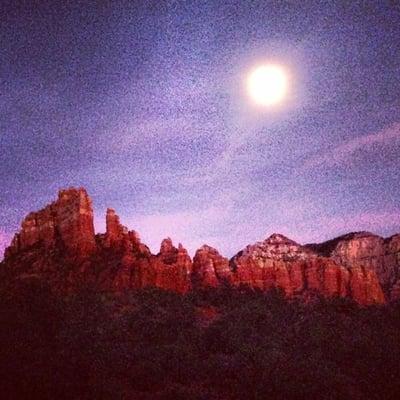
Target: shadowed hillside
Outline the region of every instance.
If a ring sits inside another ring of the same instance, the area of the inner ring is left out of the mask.
[[[346,299],[327,300],[317,296],[310,298],[308,303],[285,300],[281,292],[263,292],[245,289],[211,289],[184,295],[152,289],[115,294],[101,294],[90,291],[81,291],[63,298],[54,296],[49,289],[37,280],[23,282],[13,293],[1,291],[0,296],[0,362],[2,399],[186,399],[228,400],[269,398],[274,399],[398,399],[400,392],[400,305],[362,308]]]

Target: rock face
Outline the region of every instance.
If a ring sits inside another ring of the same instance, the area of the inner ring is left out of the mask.
[[[221,284],[227,284],[231,283],[232,274],[229,265],[229,260],[219,254],[217,250],[204,244],[200,249],[197,250],[193,260],[192,283],[195,288],[217,287]]]
[[[184,293],[190,290],[190,282],[191,260],[186,250],[180,243],[178,248],[174,247],[171,239],[167,238],[162,241],[159,254],[153,255],[147,246],[141,243],[139,236],[135,231],[130,231],[120,224],[118,217],[113,209],[107,209],[106,220],[106,234],[101,243],[100,250],[102,258],[101,264],[106,265],[104,276],[113,276],[112,271],[116,271],[111,283],[103,284],[105,290],[114,289],[114,290],[137,289],[153,286]],[[101,247],[107,249],[102,251]]]
[[[356,267],[361,267],[368,271],[372,271],[376,273],[380,283],[388,299],[394,299],[398,298],[397,289],[397,283],[400,278],[400,235],[395,235],[386,239],[368,232],[357,232],[348,234],[320,244],[316,244],[308,245],[307,247],[317,252],[317,253],[331,258],[340,264],[352,269]]]
[[[171,290],[183,293],[189,291],[191,287],[190,282],[191,260],[187,252],[180,244],[178,248],[173,246],[171,239],[168,238],[163,240],[160,251],[157,255],[152,255],[148,249],[144,251],[139,248],[134,249],[133,253],[128,254],[122,270],[119,271],[114,281],[114,287],[120,290],[130,288],[139,289],[151,286],[159,287],[167,290]]]
[[[222,285],[235,286],[243,285],[264,290],[279,288],[288,296],[307,296],[315,293],[326,296],[350,297],[361,304],[381,303],[385,301],[381,286],[385,288],[388,298],[400,297],[400,277],[398,273],[400,257],[400,234],[387,239],[367,233],[350,234],[325,243],[303,246],[279,234],[275,234],[263,241],[248,246],[229,260],[218,253],[216,249],[206,245],[197,250],[192,261],[185,248],[180,244],[176,248],[170,238],[163,239],[158,254],[152,254],[149,248],[141,242],[139,235],[122,225],[116,212],[108,207],[106,214],[106,233],[94,235],[92,203],[85,190],[72,188],[60,191],[57,200],[38,212],[31,213],[22,221],[21,229],[5,252],[5,259],[0,265],[0,276],[10,281],[34,277],[48,281],[52,288],[61,292],[67,292],[83,285],[89,285],[104,291],[119,291],[154,286],[183,293],[193,290],[218,287]]]
[[[232,258],[231,263],[233,281],[236,285],[245,284],[265,290],[273,288],[280,288],[289,296],[313,292],[329,296],[351,297],[361,304],[384,303],[384,297],[377,278],[373,271],[369,271],[360,266],[355,266],[351,269],[344,266],[329,258],[320,256],[308,248],[300,245],[282,235],[274,234],[264,241],[247,247]]]
[[[73,189],[61,190],[56,201],[37,212],[32,212],[26,217],[22,223],[20,232],[15,235],[11,245],[6,251],[5,257],[12,255],[30,248],[33,246],[42,246],[46,248],[51,248],[64,246],[67,254],[81,258],[86,257],[93,253],[96,249],[93,216],[92,203],[85,189],[82,188],[78,189]]]
[[[119,216],[116,214],[114,209],[108,208],[106,214],[106,228],[105,247],[117,247],[122,246],[125,241],[128,237],[128,229],[124,226],[120,224]]]
[[[385,249],[384,266],[383,271],[388,277],[387,283],[388,281],[387,289],[390,295],[391,300],[400,300],[400,234],[397,234],[385,240]]]

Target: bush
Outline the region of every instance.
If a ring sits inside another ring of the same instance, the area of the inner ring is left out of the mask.
[[[2,399],[231,399],[398,399],[400,394],[400,305],[361,308],[348,300],[315,298],[308,304],[298,301],[287,301],[280,292],[264,293],[243,288],[236,290],[229,288],[196,292],[185,296],[154,289],[106,295],[86,290],[64,298],[57,297],[37,280],[24,281],[12,292],[0,292],[0,387]],[[217,315],[206,325],[200,323],[198,310],[208,307],[215,309]]]

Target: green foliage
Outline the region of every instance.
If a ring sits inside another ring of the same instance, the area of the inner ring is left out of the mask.
[[[103,294],[85,290],[65,298],[59,298],[39,282],[33,280],[24,282],[12,292],[0,292],[0,391],[2,399],[183,399],[203,400],[230,399],[299,399],[399,399],[400,392],[400,305],[362,308],[347,300],[315,298],[308,304],[286,300],[280,292],[263,293],[242,288],[238,290],[227,288],[190,293],[187,297],[155,289],[117,294]],[[202,319],[202,310],[213,309],[206,324]]]

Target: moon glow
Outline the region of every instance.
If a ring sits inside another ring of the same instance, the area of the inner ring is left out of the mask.
[[[262,106],[271,106],[281,102],[284,98],[287,92],[288,80],[287,74],[286,74],[284,69],[278,65],[270,64],[263,65],[256,68],[248,75],[247,86],[248,94],[255,103]]]

